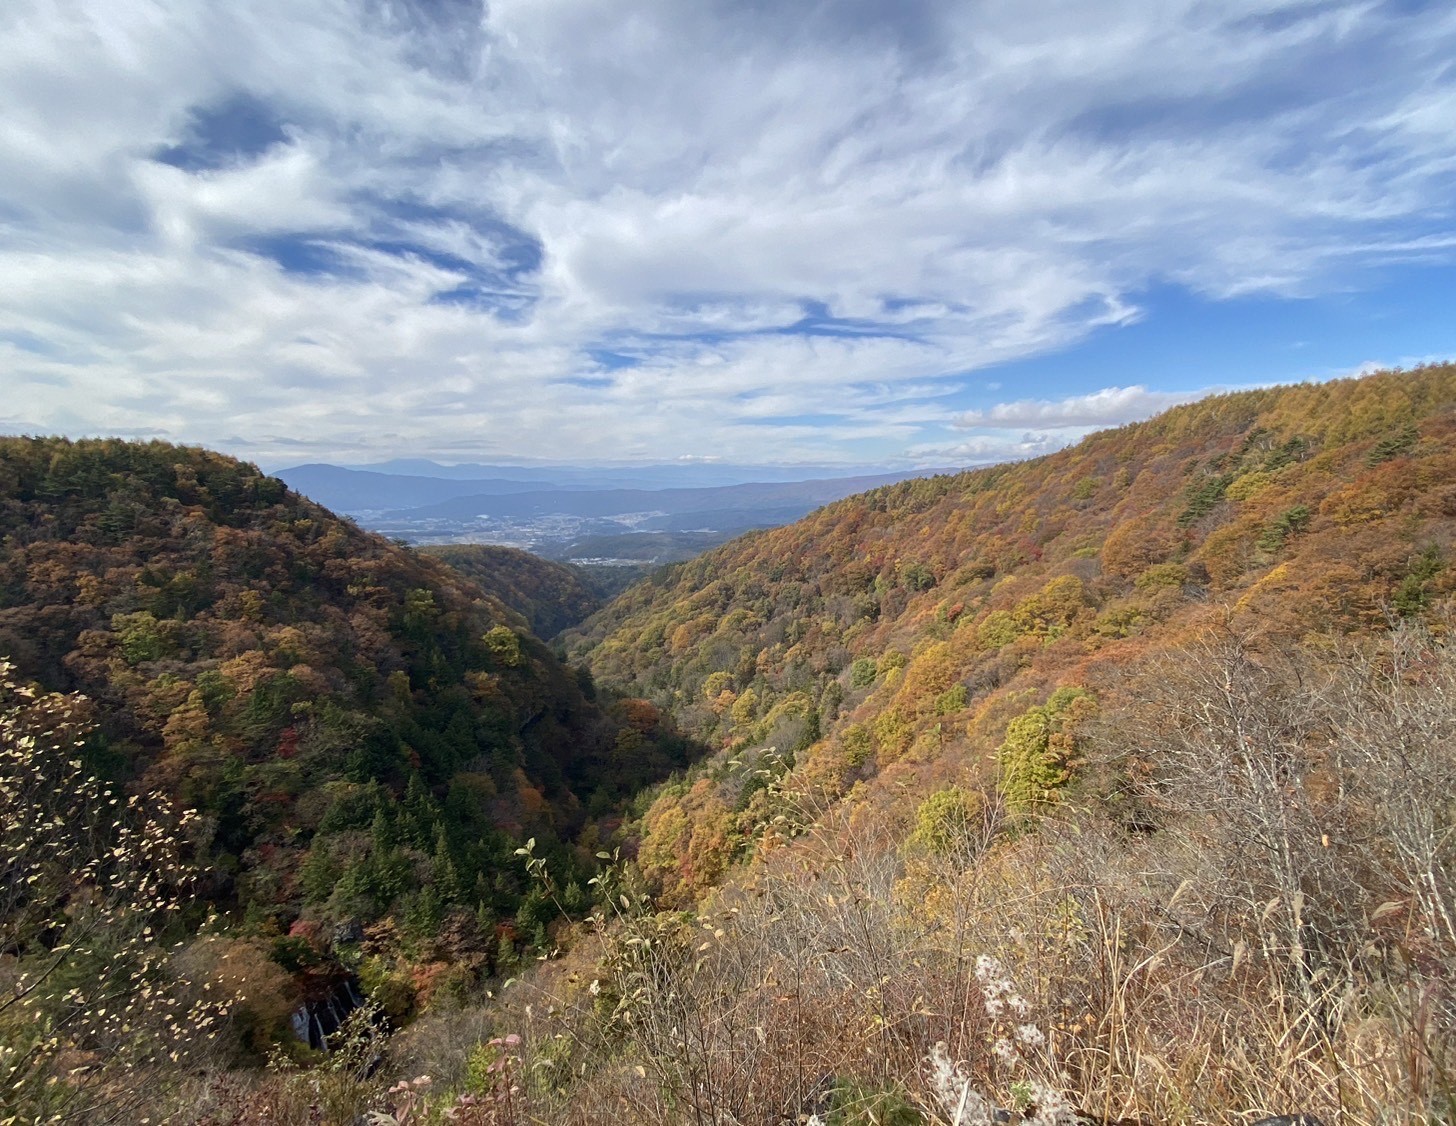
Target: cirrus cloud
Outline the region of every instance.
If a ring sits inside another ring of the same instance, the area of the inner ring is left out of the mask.
[[[986,450],[1040,449],[1079,428],[1125,421],[1192,395],[1146,386],[1038,389],[998,405],[968,373],[1042,355],[1139,320],[1149,287],[1174,286],[1209,300],[1333,293],[1407,262],[1450,263],[1456,244],[1451,203],[1456,14],[1443,6],[1355,0],[1123,0],[1110,4],[834,0],[814,6],[585,0],[327,0],[223,6],[196,0],[114,0],[104,5],[15,0],[0,15],[7,56],[0,97],[0,352],[5,388],[28,424],[69,433],[155,431],[267,458],[413,454],[852,462],[972,450],[963,428],[987,430]]]

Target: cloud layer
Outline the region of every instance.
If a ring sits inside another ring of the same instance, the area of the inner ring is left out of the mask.
[[[161,434],[277,460],[430,453],[444,457],[659,458],[710,456],[752,461],[982,460],[1053,446],[1081,428],[1127,421],[1189,396],[1129,386],[1045,400],[1031,387],[998,406],[969,372],[1070,345],[1098,327],[1134,322],[1147,287],[1172,284],[1209,297],[1330,292],[1385,264],[1450,260],[1456,241],[1449,187],[1456,164],[1456,11],[1431,3],[1121,0],[1115,4],[837,0],[811,5],[572,0],[260,0],[244,5],[148,0],[71,5],[15,0],[0,11],[7,58],[0,87],[0,369],[11,415],[41,430]]]

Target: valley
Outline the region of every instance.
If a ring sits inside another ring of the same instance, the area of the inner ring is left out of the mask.
[[[0,1126],[1456,1126],[1456,4],[1419,0],[813,0],[809,3],[552,0],[5,0],[0,29]]]
[[[85,1017],[85,1073],[0,1010],[6,1043],[41,1045],[0,1059],[24,1106],[87,1114],[105,1098],[201,1124],[444,1114],[469,1122],[991,1123],[1002,1112],[1049,1124],[1231,1121],[1296,1109],[1334,1122],[1439,1121],[1453,1072],[1456,737],[1452,602],[1456,592],[1456,366],[1215,396],[1031,461],[886,483],[652,571],[619,594],[577,569],[501,545],[400,546],[334,515],[242,462],[164,443],[7,439],[0,447],[0,648],[11,660],[3,703],[8,845],[17,859],[4,935],[8,987],[53,1028],[104,1005],[129,1027]],[[322,1053],[291,1034],[289,1015],[354,990],[363,1003]],[[218,1029],[181,1071],[166,1021],[141,1003],[143,989]],[[131,887],[145,846],[168,892]],[[110,814],[107,793],[129,794],[126,816]],[[57,826],[45,849],[28,827]]]

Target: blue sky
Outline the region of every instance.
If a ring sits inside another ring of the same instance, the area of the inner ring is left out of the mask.
[[[260,0],[232,6],[197,0],[10,0],[0,12],[0,431],[151,436],[212,445],[271,464],[401,457],[916,466],[972,464],[1037,453],[1213,390],[1339,375],[1456,355],[1456,8],[1407,0],[978,0],[812,0],[627,0]]]

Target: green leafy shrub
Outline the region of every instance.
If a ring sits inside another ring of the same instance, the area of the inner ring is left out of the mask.
[[[375,955],[364,958],[359,965],[358,976],[362,991],[389,1019],[397,1024],[406,1020],[414,1011],[416,996],[413,984],[405,973],[394,970],[384,958]]]
[[[914,829],[909,839],[911,846],[933,854],[944,855],[962,851],[973,839],[981,823],[985,802],[981,794],[955,785],[928,796],[917,808]]]
[[[958,684],[937,696],[935,703],[935,715],[944,716],[954,714],[965,709],[968,703],[969,691],[965,684]]]
[[[845,1080],[836,1085],[826,1121],[827,1126],[923,1126],[925,1118],[899,1086],[877,1086],[854,1080]]]
[[[1076,742],[1070,727],[1074,721],[1086,715],[1093,706],[1091,695],[1081,688],[1063,687],[1054,692],[1044,705],[1034,706],[1007,723],[1006,738],[996,754],[1001,775],[1000,786],[1011,808],[1025,810],[1055,800],[1072,775],[1075,760]]]
[[[1022,633],[1016,620],[1009,611],[997,610],[989,614],[977,627],[977,640],[982,647],[990,649],[1000,648],[1014,641]]]
[[[1174,588],[1181,587],[1189,581],[1189,572],[1186,566],[1176,563],[1163,563],[1153,565],[1139,575],[1134,584],[1139,591],[1147,592],[1162,588]]]

